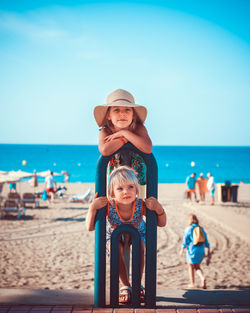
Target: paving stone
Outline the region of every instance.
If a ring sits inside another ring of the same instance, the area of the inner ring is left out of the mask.
[[[118,308],[117,310],[117,308],[113,310],[113,313],[134,313],[134,309],[132,308]]]
[[[219,309],[215,308],[211,308],[213,307],[209,308],[199,308],[198,311],[200,313],[220,313]]]
[[[155,309],[150,309],[142,308],[138,308],[140,309],[135,309],[135,313],[155,313],[156,312]]]
[[[175,313],[178,311],[176,309],[172,308],[168,308],[164,309],[158,309],[157,308],[156,313]]]
[[[195,308],[178,308],[177,306],[177,313],[198,313],[197,309]]]
[[[250,313],[250,307],[245,307],[247,308],[232,308],[232,311],[235,313]]]

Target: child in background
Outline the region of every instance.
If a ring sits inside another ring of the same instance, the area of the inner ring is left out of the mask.
[[[99,135],[99,150],[102,155],[107,156],[111,155],[128,142],[132,144],[141,151],[148,154],[152,152],[152,144],[147,131],[143,124],[147,115],[147,109],[143,106],[135,104],[134,97],[129,92],[119,89],[111,93],[108,97],[105,105],[99,105],[94,108],[94,117],[99,127],[101,127]],[[140,186],[146,185],[146,167],[142,158],[136,153],[129,151],[124,151],[114,155],[108,165],[108,173],[110,174],[113,170],[115,168],[121,165],[126,165],[131,167],[136,171]],[[142,188],[140,193],[143,193]]]
[[[206,280],[202,270],[200,266],[203,259],[205,255],[205,247],[208,249],[207,254],[207,265],[209,265],[211,256],[210,251],[210,246],[207,237],[206,233],[203,227],[201,227],[205,238],[204,244],[200,245],[195,245],[193,242],[193,233],[194,227],[200,226],[198,219],[195,214],[190,214],[188,218],[189,220],[189,226],[184,230],[183,240],[180,252],[180,256],[182,256],[186,247],[186,260],[188,264],[188,268],[190,280],[190,288],[195,288],[195,271],[196,271],[201,281],[202,288],[206,290]]]
[[[152,197],[145,199],[145,203],[142,199],[137,199],[139,183],[135,173],[133,169],[126,166],[120,166],[111,173],[108,186],[108,197],[98,197],[97,193],[89,208],[86,219],[86,226],[89,231],[93,231],[95,227],[95,218],[98,210],[107,205],[108,206],[106,219],[107,217],[106,241],[107,253],[110,249],[110,245],[111,235],[114,229],[119,226],[125,224],[131,225],[137,229],[141,238],[141,270],[140,274],[142,278],[144,266],[145,235],[146,231],[145,222],[142,217],[146,215],[146,207],[150,210],[155,211],[157,218],[157,224],[160,228],[166,225],[166,214],[163,208],[156,198]],[[125,304],[130,303],[131,299],[131,286],[128,275],[123,256],[123,245],[120,241],[119,248],[119,276],[122,287],[120,289],[119,302]],[[142,286],[141,295],[141,301],[144,301],[143,287]]]

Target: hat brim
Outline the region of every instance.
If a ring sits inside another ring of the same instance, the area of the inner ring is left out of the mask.
[[[144,123],[146,119],[147,115],[147,111],[146,107],[142,106],[143,105],[132,104],[126,101],[118,101],[110,103],[103,105],[99,105],[94,108],[94,117],[99,127],[100,127],[104,126],[103,122],[107,112],[108,108],[112,106],[131,107],[135,110],[138,116],[142,123]]]

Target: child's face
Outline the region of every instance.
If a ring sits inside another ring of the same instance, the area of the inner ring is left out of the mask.
[[[113,196],[115,200],[116,200],[118,204],[130,204],[135,200],[136,196],[136,186],[132,183],[131,183],[127,182],[129,183],[119,184],[115,184],[113,187]]]
[[[109,111],[108,118],[112,123],[117,130],[121,129],[125,129],[129,127],[132,122],[133,118],[133,108],[129,107],[112,106]]]

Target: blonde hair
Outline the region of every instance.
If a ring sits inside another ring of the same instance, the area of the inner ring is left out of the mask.
[[[138,124],[142,125],[142,123],[138,115],[134,109],[135,108],[132,108],[133,112],[133,118],[131,124],[130,123],[129,128],[133,131],[135,130]],[[110,131],[113,126],[113,123],[108,118],[108,116],[111,108],[110,106],[107,110],[107,111],[103,120],[103,125],[104,128],[108,128]]]
[[[199,221],[196,215],[194,214],[189,214],[189,225],[192,225],[192,223],[199,224]]]
[[[139,184],[138,179],[134,170],[131,168],[127,166],[121,166],[113,170],[109,178],[108,189],[108,197],[110,201],[114,192],[114,186],[117,185],[121,185],[126,183],[130,183],[134,185],[135,185],[137,195],[139,192]]]

